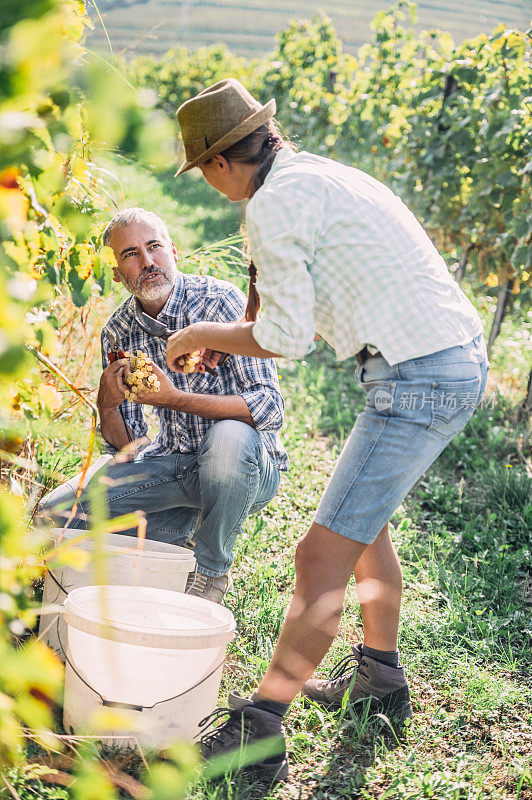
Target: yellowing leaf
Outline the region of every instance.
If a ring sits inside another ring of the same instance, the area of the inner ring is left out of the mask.
[[[0,179],[0,219],[3,219],[8,228],[12,231],[22,230],[27,220],[27,216],[29,208],[29,201],[19,189],[6,188],[2,185]]]
[[[134,712],[135,716],[123,710],[107,707],[105,708],[101,707],[94,712],[90,718],[90,729],[101,732],[110,731],[118,731],[123,732],[140,729],[138,723],[140,721],[138,714]]]
[[[0,539],[2,543],[2,550],[5,555],[17,555],[18,538],[16,534],[20,531],[19,524],[19,520],[23,519],[24,509],[23,500],[5,491],[0,492]],[[11,543],[11,537],[15,539]]]
[[[3,246],[6,253],[19,267],[27,266],[30,256],[27,248],[24,243],[17,243],[13,241],[6,241]],[[0,191],[0,204],[1,202],[1,189]]]
[[[94,261],[96,254],[91,245],[84,243],[78,248],[79,254],[79,263],[77,267],[78,276],[84,280],[86,280],[90,275],[94,266]]]
[[[99,254],[102,261],[104,263],[112,269],[116,269],[118,265],[117,264],[114,252],[111,247],[105,245],[100,248]]]
[[[72,787],[72,790],[75,800],[111,800],[118,796],[113,785],[101,766],[97,762],[84,758],[76,771],[76,779]]]
[[[65,547],[54,550],[54,557],[49,566],[53,569],[59,567],[70,567],[75,570],[81,572],[86,570],[91,560],[90,553],[83,549],[66,546]]]
[[[77,156],[72,160],[71,165],[71,171],[74,176],[78,178],[82,178],[86,175],[87,167],[85,161],[81,158]]]
[[[15,708],[15,712],[26,724],[39,729],[51,728],[52,720],[50,709],[47,703],[28,694],[22,693],[16,699]]]
[[[20,751],[22,747],[23,739],[20,728],[14,715],[5,709],[0,704],[0,742],[3,748],[7,749],[11,753],[13,758],[20,757]]]
[[[34,639],[27,644],[20,648],[15,650],[6,646],[0,648],[0,659],[2,663],[2,670],[3,684],[7,692],[16,696],[21,696],[26,692],[31,691],[48,702],[58,699],[64,672],[63,666],[56,655],[41,641]]]
[[[39,386],[38,395],[40,400],[44,406],[52,412],[58,411],[62,404],[62,394],[51,384],[43,383]]]

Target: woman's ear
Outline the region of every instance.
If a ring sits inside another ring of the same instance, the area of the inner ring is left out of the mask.
[[[230,171],[230,163],[223,155],[217,154],[213,156],[213,160],[216,162],[216,166],[223,172],[225,173]]]

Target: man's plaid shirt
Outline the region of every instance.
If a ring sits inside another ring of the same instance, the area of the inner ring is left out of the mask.
[[[273,360],[231,355],[217,370],[217,377],[207,373],[183,375],[170,371],[166,363],[166,342],[143,332],[134,319],[134,297],[129,297],[113,314],[104,327],[101,338],[103,369],[109,365],[108,354],[111,348],[105,329],[109,326],[118,336],[121,348],[126,351],[144,351],[162,369],[178,389],[186,392],[242,396],[248,406],[256,428],[274,464],[281,470],[288,469],[288,458],[278,433],[283,423],[284,404],[279,388],[276,366]],[[205,276],[178,273],[178,279],[158,319],[174,331],[199,321],[229,322],[242,319],[247,301],[242,292],[230,283]],[[203,437],[216,420],[163,408],[153,407],[159,419],[159,432],[155,440],[142,451],[142,458],[171,454],[196,452]],[[122,408],[126,420],[135,438],[146,435],[148,428],[141,404],[124,401]]]

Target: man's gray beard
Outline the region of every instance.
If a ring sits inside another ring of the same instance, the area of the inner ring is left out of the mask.
[[[158,272],[166,278],[165,283],[153,286],[143,286],[143,281],[134,283],[122,277],[122,282],[129,292],[139,299],[142,303],[143,300],[150,301],[165,300],[174,284],[177,274],[171,278],[164,272]]]
[[[165,275],[166,282],[157,286],[142,287],[135,292],[135,296],[142,302],[142,300],[153,301],[161,300],[166,298],[173,285],[171,281]]]

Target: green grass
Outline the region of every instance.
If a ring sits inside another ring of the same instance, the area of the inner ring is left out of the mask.
[[[129,58],[141,54],[161,54],[178,45],[185,45],[192,48],[222,42],[237,54],[250,57],[264,56],[274,48],[275,35],[295,18],[309,18],[318,11],[325,11],[331,18],[347,51],[355,53],[358,47],[368,40],[370,34],[369,23],[378,11],[389,6],[389,3],[355,2],[351,0],[331,0],[325,3],[314,0],[246,0],[150,0],[146,2],[128,2],[124,0],[99,0],[98,5],[115,52],[121,52]],[[483,32],[488,33],[500,22],[525,30],[530,23],[530,15],[526,0],[510,0],[506,4],[496,0],[472,0],[468,3],[460,3],[456,0],[445,0],[439,3],[418,2],[419,29],[439,28],[450,32],[457,41]],[[93,13],[95,28],[88,38],[89,47],[108,51],[108,43],[100,23]]]

